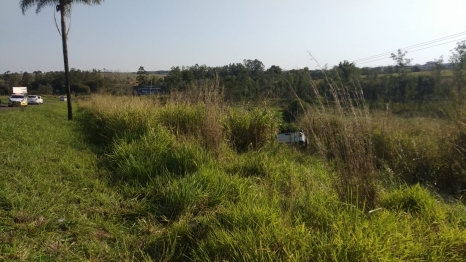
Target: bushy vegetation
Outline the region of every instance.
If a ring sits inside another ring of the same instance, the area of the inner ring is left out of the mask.
[[[440,119],[404,119],[381,116],[383,120],[376,123],[372,133],[372,139],[374,143],[376,157],[379,165],[397,174],[400,174],[401,178],[408,183],[422,183],[427,184],[450,194],[461,196],[465,187],[466,155],[464,140],[464,134],[465,130],[461,123],[463,120],[448,121]]]
[[[299,119],[315,147],[299,150],[274,143],[270,127],[279,128],[276,115],[263,108],[248,111],[218,103],[188,103],[172,98],[164,101],[148,98],[122,98],[111,96],[94,96],[80,102],[75,123],[60,119],[66,109],[64,103],[51,103],[0,114],[5,120],[13,116],[17,121],[1,121],[2,135],[2,147],[11,149],[1,157],[8,160],[2,165],[0,208],[1,215],[0,252],[2,260],[30,259],[155,261],[249,261],[254,260],[277,261],[298,261],[441,260],[460,261],[466,258],[464,205],[458,198],[448,197],[425,181],[409,182],[403,172],[390,167],[391,154],[395,156],[387,141],[384,151],[380,148],[378,128],[387,121],[400,121],[396,129],[407,132],[411,126],[402,119],[372,118],[356,107],[342,107],[342,114],[335,114],[336,108],[322,112],[322,108],[314,107]],[[201,134],[213,110],[219,125],[214,129],[219,145],[206,147]],[[231,142],[231,125],[239,126],[236,136],[261,136],[262,142],[238,151],[238,146]],[[31,119],[40,120],[42,127],[31,133],[20,128]],[[399,136],[385,125],[383,137],[394,140]],[[364,166],[362,162],[370,156],[373,151],[373,158]],[[36,166],[42,167],[34,173],[27,172]],[[362,146],[374,145],[372,151]],[[12,136],[22,130],[22,136]],[[385,158],[378,156],[385,151]]]
[[[263,145],[238,154],[229,142],[214,151],[197,140],[198,128],[187,128],[188,132],[176,131],[182,120],[187,125],[202,127],[202,117],[176,118],[172,124],[164,114],[176,112],[183,115],[187,112],[201,116],[206,114],[203,106],[177,103],[163,105],[152,99],[105,97],[98,96],[80,102],[79,120],[86,124],[77,129],[75,123],[62,120],[60,114],[66,110],[65,105],[58,103],[3,113],[2,131],[2,148],[9,148],[4,154],[1,199],[2,226],[0,247],[2,260],[34,259],[83,260],[151,260],[182,261],[187,259],[200,261],[213,260],[279,260],[284,261],[321,260],[327,261],[354,260],[438,259],[464,260],[464,209],[460,203],[448,204],[419,185],[380,191],[380,202],[371,212],[343,200],[335,184],[339,178],[332,175],[323,162],[305,152],[272,144],[272,137]],[[264,110],[243,111],[236,122],[245,121],[263,116]],[[32,133],[22,128],[31,119],[39,120],[42,126]],[[228,142],[228,132],[220,131],[222,140]],[[93,130],[84,136],[78,134],[84,130]],[[228,110],[223,112],[226,120],[231,116]],[[265,123],[275,118],[259,118]],[[12,116],[16,121],[7,121]]]
[[[274,140],[278,131],[278,124],[279,119],[276,118],[274,114],[267,109],[263,108],[256,108],[251,111],[232,109],[228,112],[224,125],[227,139],[231,146],[239,152],[244,152],[250,150],[257,150]]]
[[[0,113],[0,169],[4,172],[0,178],[0,260],[123,261],[308,261],[466,261],[466,210],[464,204],[464,191],[466,187],[466,127],[465,103],[460,99],[445,100],[435,105],[443,114],[397,115],[393,108],[406,110],[424,107],[404,102],[387,101],[385,107],[368,103],[363,85],[353,74],[352,64],[343,63],[333,71],[322,72],[323,82],[302,74],[299,90],[288,85],[289,97],[270,107],[268,101],[227,103],[232,96],[241,97],[241,92],[228,93],[222,86],[222,76],[180,87],[161,97],[132,97],[97,95],[79,100],[76,121],[64,121],[65,103],[53,103]],[[307,148],[299,149],[275,143],[278,130],[295,131],[302,128],[310,141]],[[261,65],[256,61],[246,61],[251,78],[261,82]],[[457,97],[463,93],[460,78],[454,80]],[[392,77],[409,78],[409,74],[401,70]],[[267,74],[281,73],[278,67]],[[192,77],[183,70],[181,75]],[[243,71],[240,66],[231,67]]]

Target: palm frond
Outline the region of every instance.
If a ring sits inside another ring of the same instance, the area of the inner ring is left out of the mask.
[[[23,14],[25,14],[27,10],[31,8],[32,6],[36,6],[36,13],[38,13],[46,6],[55,6],[59,4],[60,4],[60,0],[21,0],[20,3],[20,7],[22,11]],[[65,1],[67,5],[71,5],[75,3],[79,3],[89,5],[99,5],[105,1],[103,0],[65,0]]]
[[[20,2],[20,7],[22,11],[23,15],[24,15],[27,10],[32,6],[36,4],[36,1],[34,0],[23,0],[21,1]]]
[[[36,13],[37,14],[41,11],[43,7],[48,6],[54,6],[58,4],[59,4],[59,0],[39,0],[35,2],[37,2]]]
[[[73,4],[74,3],[79,3],[89,5],[99,5],[105,1],[103,0],[68,0],[69,2]]]
[[[59,3],[59,0],[21,0],[20,3],[20,7],[22,11],[22,12],[24,15],[26,11],[33,6],[36,6],[36,13],[39,13],[42,9],[43,7],[48,6],[53,6]]]

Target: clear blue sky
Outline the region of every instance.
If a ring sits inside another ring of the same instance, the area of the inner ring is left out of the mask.
[[[100,6],[75,5],[72,12],[71,29],[69,35],[69,51],[70,67],[83,70],[104,69],[124,72],[135,71],[142,65],[147,71],[158,70],[168,70],[173,66],[191,66],[195,64],[211,66],[220,66],[232,63],[240,63],[245,59],[259,59],[268,68],[272,65],[277,65],[286,70],[307,67],[314,70],[318,64],[308,55],[309,51],[322,65],[332,66],[343,60],[352,61],[460,33],[466,32],[466,0],[304,0],[188,0],[107,0]],[[36,15],[34,6],[23,15],[19,7],[19,0],[0,0],[0,73],[7,71],[63,71],[61,39],[54,24],[53,7],[46,7]],[[444,55],[445,61],[449,58],[457,40],[466,39],[466,34],[450,39],[451,43],[409,53],[406,57],[413,58],[413,64],[422,64]],[[388,58],[357,66],[367,66],[390,65],[394,62]]]

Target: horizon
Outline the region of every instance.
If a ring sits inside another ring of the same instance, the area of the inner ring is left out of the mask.
[[[79,70],[85,72],[91,72],[94,70],[98,71],[98,73],[119,73],[136,74],[139,70],[131,71],[117,71],[109,70],[105,68],[101,69],[96,68],[90,69],[82,70],[78,68],[70,68],[70,70]],[[43,71],[39,70],[35,70],[30,72],[26,71],[9,71],[9,70],[2,73],[0,71],[0,75],[3,75],[8,72],[11,73],[30,73],[39,72],[43,73],[54,72],[64,72],[64,70]],[[158,73],[163,72],[169,73],[172,69],[162,70],[144,70],[149,74],[154,74]],[[396,65],[377,66],[369,67],[358,67],[356,64],[356,67],[361,69],[366,68],[374,69],[377,68],[381,68],[396,67]],[[428,61],[423,64],[413,64],[404,66],[408,68],[417,66],[421,66],[425,65],[430,62],[435,62],[433,61]],[[296,68],[288,70],[282,69],[282,72],[287,72],[295,70],[301,70],[305,68]],[[309,71],[321,71],[326,69],[309,69]],[[451,62],[443,62],[442,65],[451,65]],[[212,67],[205,65],[206,67],[211,68],[216,68],[216,67]],[[448,71],[448,68],[443,69]],[[217,66],[222,68],[223,66]],[[269,68],[265,68],[266,71]],[[227,65],[223,65],[226,66],[229,64],[225,64]],[[105,71],[102,70],[105,69]]]

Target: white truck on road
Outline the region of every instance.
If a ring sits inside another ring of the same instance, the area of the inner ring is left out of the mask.
[[[12,87],[13,91],[13,94],[21,94],[26,95],[27,93],[27,87]]]
[[[8,107],[19,106],[24,106],[24,107],[28,105],[27,94],[27,87],[13,87],[13,93],[8,100]]]

